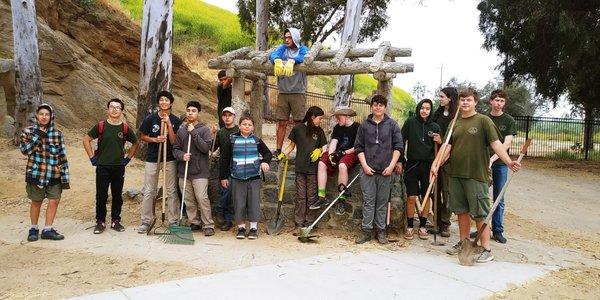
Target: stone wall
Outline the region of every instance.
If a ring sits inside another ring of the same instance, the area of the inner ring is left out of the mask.
[[[334,205],[319,223],[319,228],[327,228],[342,229],[348,231],[357,232],[360,228],[362,217],[362,205],[363,199],[360,187],[359,177],[350,188],[352,196],[347,201],[352,207],[352,211],[347,212],[343,215],[336,214]],[[280,165],[275,161],[270,164],[271,170],[265,174],[265,181],[262,185],[261,196],[261,206],[263,214],[263,221],[269,220],[275,216],[277,205],[279,187],[278,174]],[[393,182],[391,200],[391,206],[392,206],[389,230],[398,233],[403,231],[406,219],[404,214],[405,208],[406,197],[401,175],[394,175]],[[286,226],[291,228],[294,222],[295,175],[294,168],[294,162],[290,159],[286,178],[285,191],[283,201],[282,211],[286,219]],[[209,184],[209,197],[214,208],[216,205],[219,193],[219,187],[218,172],[217,168],[211,168],[212,172]],[[333,199],[338,195],[337,190],[337,173],[328,179],[327,192],[328,199]],[[349,181],[359,172],[359,167],[357,166],[350,171]],[[216,165],[216,158],[212,163]],[[323,210],[318,210],[319,215]]]
[[[12,60],[8,59],[0,59],[0,137],[8,138],[13,137],[14,131],[14,120],[13,115],[15,107],[15,94],[14,85],[15,81],[14,76],[14,65]]]

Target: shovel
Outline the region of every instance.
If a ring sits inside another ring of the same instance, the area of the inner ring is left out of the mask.
[[[288,164],[289,160],[286,159],[282,175],[280,179],[281,183],[278,197],[278,201],[276,214],[275,218],[270,220],[267,225],[267,234],[272,235],[276,235],[280,233],[284,226],[285,221],[285,217],[281,213],[281,209],[285,187]],[[264,177],[264,172],[263,175]]]
[[[514,176],[514,172],[511,172],[511,174],[508,178],[497,197],[488,214],[484,221],[484,223],[478,231],[477,235],[474,241],[472,241],[468,238],[465,238],[462,242],[462,247],[458,254],[459,264],[466,266],[472,266],[476,261],[478,256],[482,251],[482,247],[477,244],[481,237],[482,233],[486,227],[489,223],[500,201],[497,201],[497,199],[501,199],[504,195],[507,189],[508,185]],[[531,142],[531,139],[527,139],[521,150],[521,152],[517,160],[520,163],[523,157],[526,153],[529,146]]]
[[[310,239],[316,237],[315,235],[310,235],[311,231],[314,227],[328,211],[350,187],[353,183],[360,175],[360,173],[353,178],[350,182],[340,193],[326,208],[319,216],[311,225],[307,227],[303,227],[299,229],[299,234],[298,238],[301,242],[305,243],[310,241]]]

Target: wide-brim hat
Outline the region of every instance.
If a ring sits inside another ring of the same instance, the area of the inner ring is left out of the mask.
[[[336,107],[333,114],[336,115],[337,115],[356,116],[356,112],[351,108],[348,106],[339,106],[341,107]]]

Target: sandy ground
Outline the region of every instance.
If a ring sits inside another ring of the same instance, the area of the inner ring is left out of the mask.
[[[288,232],[276,237],[267,236],[263,232],[257,241],[235,240],[232,232],[219,232],[210,239],[195,233],[196,244],[192,246],[166,245],[154,237],[138,235],[134,230],[139,218],[139,204],[134,200],[126,200],[123,209],[123,221],[127,229],[123,234],[108,230],[102,235],[93,235],[89,227],[93,225],[94,213],[94,170],[85,155],[79,139],[83,132],[67,131],[68,156],[71,167],[72,189],[64,192],[55,226],[67,238],[62,242],[44,241],[25,243],[29,223],[28,208],[23,179],[25,158],[5,140],[0,140],[0,219],[0,255],[0,298],[52,298],[72,296],[219,272],[335,252],[373,250],[402,251],[407,247],[419,246],[429,252],[442,254],[446,247],[431,246],[430,241],[395,242],[385,247],[373,244],[357,246],[353,242],[354,233],[339,231],[320,231],[321,237],[317,243],[301,244]],[[492,296],[494,298],[593,298],[600,294],[600,210],[599,193],[600,165],[583,162],[563,162],[525,159],[523,171],[514,178],[507,194],[506,236],[510,239],[507,245],[492,244],[496,260],[557,266],[557,271],[537,280]],[[127,169],[125,188],[141,188],[143,179],[143,163],[135,160]],[[453,224],[453,237],[445,241],[448,246],[456,241],[456,229]]]

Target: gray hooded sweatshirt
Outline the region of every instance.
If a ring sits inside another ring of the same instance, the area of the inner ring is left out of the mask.
[[[403,141],[400,127],[396,121],[392,119],[386,114],[381,122],[377,123],[373,121],[372,114],[367,117],[367,118],[361,125],[358,130],[354,146],[357,154],[364,152],[365,158],[368,165],[377,173],[382,173],[384,169],[388,167],[392,159],[394,150],[403,151]]]
[[[173,145],[173,155],[178,162],[177,167],[177,174],[179,178],[183,178],[185,169],[185,161],[183,161],[183,156],[187,151],[188,139],[188,135],[191,134],[191,144],[190,149],[191,157],[189,162],[187,178],[191,180],[201,178],[209,178],[209,161],[208,157],[209,151],[212,141],[212,137],[210,129],[205,124],[201,123],[196,124],[194,130],[188,134],[187,127],[187,123],[183,123],[179,128],[176,135],[176,139]]]

